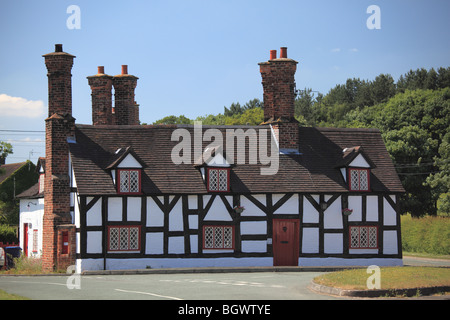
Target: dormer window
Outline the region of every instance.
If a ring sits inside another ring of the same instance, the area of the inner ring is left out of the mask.
[[[350,168],[348,169],[349,175],[348,179],[349,183],[349,190],[352,191],[371,191],[369,190],[370,182],[370,173],[369,169],[360,169]]]
[[[230,192],[230,168],[215,168],[207,167],[207,186],[208,192]]]
[[[106,169],[110,171],[113,183],[115,184],[116,189],[119,194],[137,194],[141,193],[142,179],[142,171],[144,167],[144,163],[136,154],[130,146],[126,148],[121,148],[116,151],[112,159],[111,163]]]
[[[357,147],[346,148],[342,150],[342,160],[338,163],[336,167],[341,171],[342,176],[344,180],[348,185],[349,191],[359,191],[366,192],[370,191],[370,170],[376,167],[375,166],[370,159],[366,154],[361,146],[355,146]]]
[[[221,147],[212,147],[208,146],[204,151],[202,157],[202,162],[200,166],[199,165],[199,170],[205,183],[208,192],[230,192],[231,188],[230,185],[230,180],[231,166],[223,152]]]
[[[141,169],[118,169],[118,192],[127,194],[132,193],[140,193],[141,187]]]

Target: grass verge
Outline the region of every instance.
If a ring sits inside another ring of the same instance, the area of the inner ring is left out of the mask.
[[[0,300],[31,300],[28,298],[24,297],[13,294],[10,294],[2,290],[0,290]]]
[[[450,268],[428,267],[386,267],[380,269],[381,289],[399,289],[428,287],[445,286],[450,286]],[[367,280],[372,273],[367,273],[366,269],[353,269],[329,273],[324,274],[314,278],[314,282],[326,286],[349,290],[367,290]]]

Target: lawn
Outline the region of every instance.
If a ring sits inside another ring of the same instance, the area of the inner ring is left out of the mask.
[[[0,300],[30,300],[27,298],[16,295],[7,293],[5,291],[1,290],[0,291]]]
[[[450,286],[450,268],[428,267],[386,267],[381,269],[380,275],[381,289],[398,289],[426,287],[443,286]],[[352,269],[324,274],[313,279],[317,284],[351,290],[367,290],[367,280],[373,273],[367,273],[365,268],[360,269]]]

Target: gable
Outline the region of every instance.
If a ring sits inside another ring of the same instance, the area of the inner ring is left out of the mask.
[[[229,167],[230,165],[223,155],[221,154],[223,153],[218,153],[206,161],[205,160],[205,164],[208,166],[221,167]]]
[[[371,165],[367,162],[365,158],[362,154],[358,154],[355,158],[348,166],[351,167],[367,168],[371,168]]]
[[[128,154],[126,157],[117,164],[117,168],[142,168],[142,165],[136,159],[132,154]]]

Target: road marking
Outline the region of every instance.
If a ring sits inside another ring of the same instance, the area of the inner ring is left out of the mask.
[[[33,284],[42,284],[53,285],[66,286],[66,284],[64,283],[60,283],[46,282],[30,281],[3,281],[6,282],[18,283]]]
[[[226,279],[219,280],[199,279],[193,279],[195,280],[189,279],[174,280],[170,279],[162,279],[158,281],[165,282],[179,283],[184,282],[190,282],[210,284],[227,285],[238,286],[242,286],[266,288],[285,288],[285,286],[276,284],[266,284],[259,282],[254,282],[238,280]]]
[[[133,291],[118,289],[114,289],[117,291],[129,293],[134,293],[146,295],[149,295],[161,298],[165,298],[175,300],[183,300],[183,299],[175,297],[160,295],[153,293],[147,292]]]

